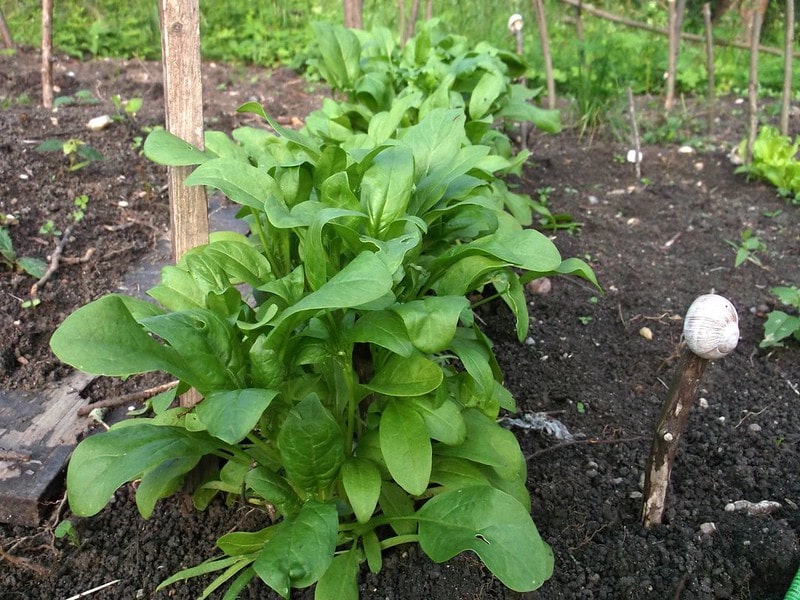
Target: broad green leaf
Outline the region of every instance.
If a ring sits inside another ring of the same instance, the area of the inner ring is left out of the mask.
[[[196,168],[183,183],[188,186],[197,185],[210,186],[220,190],[232,201],[242,205],[250,207],[260,211],[264,210],[264,202],[268,195],[275,192],[277,185],[274,179],[267,174],[265,170],[240,161],[227,158],[215,158],[204,163]]]
[[[360,218],[365,215],[357,211],[335,208],[322,208],[315,216],[305,236],[304,259],[306,276],[313,291],[319,289],[328,280],[328,263],[330,259],[330,248],[332,241],[323,236],[323,228],[332,221],[344,218]]]
[[[414,176],[414,156],[407,146],[390,146],[374,157],[372,163],[363,175],[361,182],[361,205],[369,218],[371,235],[382,240],[389,229],[405,215],[412,192]]]
[[[492,351],[487,340],[476,335],[472,329],[467,330],[462,328],[458,332],[451,345],[452,349],[458,357],[467,372],[474,380],[479,394],[488,399],[493,395],[495,387],[495,375],[492,368]]]
[[[452,401],[448,399],[437,407],[432,399],[427,397],[420,397],[408,399],[423,418],[429,437],[448,445],[457,445],[462,443],[466,436],[466,427],[459,407]]]
[[[776,296],[784,304],[800,309],[800,288],[793,286],[778,286],[770,289],[770,292]]]
[[[210,434],[230,444],[236,444],[243,440],[256,426],[260,417],[278,393],[277,390],[263,389],[239,389],[226,391],[211,391],[196,407],[195,412]]]
[[[415,300],[397,305],[392,308],[402,319],[406,327],[410,338],[415,347],[424,353],[429,354],[440,352],[448,347],[455,334],[460,315],[469,307],[469,302],[464,296],[430,296],[420,300]]]
[[[393,285],[391,274],[383,261],[372,252],[362,252],[320,288],[316,291],[305,296],[281,314],[284,321],[289,317],[308,311],[314,311],[325,309],[351,308],[367,304],[384,297],[389,293]]]
[[[466,458],[477,463],[492,467],[502,479],[525,479],[527,467],[518,442],[514,434],[500,426],[497,422],[476,409],[466,409],[462,413],[467,430],[466,438],[462,444],[455,446],[440,445],[436,447],[436,454],[443,456]]]
[[[419,520],[419,542],[424,552],[434,561],[443,562],[464,551],[470,550],[477,554],[490,571],[507,587],[518,592],[525,592],[537,589],[552,575],[554,562],[552,551],[548,544],[542,540],[527,510],[516,500],[507,494],[490,486],[473,486],[440,494],[427,501],[417,513]]]
[[[69,316],[54,333],[50,341],[51,349],[60,360],[84,372],[100,375],[125,377],[134,374],[160,370],[165,370],[180,378],[188,374],[186,366],[174,350],[158,343],[150,337],[131,315],[126,303],[136,304],[130,298],[124,301],[120,295],[112,294],[103,297],[80,308]]]
[[[564,260],[563,260],[556,270],[556,274],[567,275],[573,275],[578,276],[590,282],[599,290],[602,288],[596,278],[596,276],[591,267],[582,260],[578,258],[569,258]]]
[[[146,157],[156,163],[171,166],[188,166],[201,164],[213,158],[213,154],[201,151],[189,143],[163,129],[155,129],[145,139],[143,150]]]
[[[478,166],[484,161],[490,149],[486,146],[470,145],[459,149],[456,155],[452,156],[450,161],[439,164],[436,168],[431,169],[419,181],[414,192],[414,196],[409,207],[409,212],[416,215],[423,216],[441,200],[452,183],[457,179],[466,175],[469,171]],[[476,185],[486,185],[484,181],[472,178]]]
[[[479,255],[470,255],[462,258],[449,266],[433,284],[432,287],[439,296],[464,295],[470,291],[478,289],[489,281],[491,273],[508,266],[507,262],[492,257]]]
[[[464,139],[464,130],[465,116],[462,110],[455,110],[434,109],[420,123],[408,129],[401,138],[404,143],[411,147],[415,162],[415,180],[418,181],[429,172],[451,162],[453,157],[457,155]]]
[[[134,420],[83,440],[73,452],[67,471],[67,488],[71,511],[80,516],[90,516],[96,514],[106,505],[116,489],[125,483],[141,477],[145,473],[167,461],[183,459],[195,459],[214,451],[215,447],[207,435],[190,433],[179,427],[155,426],[144,420]]]
[[[332,87],[347,91],[353,90],[357,79],[361,73],[360,61],[361,45],[358,38],[354,32],[339,25],[335,25],[319,22],[312,23],[322,60],[320,66],[323,75]]]
[[[374,392],[390,396],[408,397],[426,395],[440,386],[443,380],[443,373],[441,367],[420,353],[415,353],[406,358],[398,355],[392,355],[369,382],[363,386]]]
[[[183,267],[172,265],[166,265],[161,272],[161,283],[148,290],[147,294],[156,300],[163,306],[174,311],[198,308],[207,308],[206,301],[208,290],[198,282],[196,278]]]
[[[243,364],[240,342],[232,326],[212,312],[205,309],[191,309],[180,312],[170,313],[141,319],[141,323],[147,330],[165,340],[175,352],[181,356],[186,365],[186,382],[203,392],[219,388],[226,389],[239,387],[239,371]]]
[[[218,131],[206,131],[204,134],[204,141],[206,152],[219,157],[233,159],[242,162],[247,162],[248,158],[247,154],[240,144],[238,144],[225,133]]]
[[[350,458],[342,466],[341,475],[344,488],[357,519],[358,523],[366,523],[372,517],[378,501],[381,489],[381,473],[377,466],[368,459],[360,458]]]
[[[476,485],[491,485],[489,480],[478,465],[467,459],[434,455],[431,477],[431,481],[436,483],[446,488],[454,490]]]
[[[285,478],[263,465],[259,465],[254,468],[246,475],[245,482],[250,489],[277,508],[285,515],[293,515],[298,511],[302,503],[300,499],[288,483]]]
[[[168,497],[180,489],[185,475],[197,465],[201,457],[197,455],[176,457],[167,459],[145,473],[136,489],[135,500],[138,509],[143,518],[148,519],[152,514],[156,503],[159,499]]]
[[[398,315],[389,311],[374,311],[366,313],[357,320],[354,325],[345,332],[349,342],[353,343],[358,342],[375,344],[385,348],[394,353],[407,358],[414,352],[414,347],[410,340],[405,325]]]
[[[496,290],[515,316],[516,320],[516,330],[517,336],[520,342],[524,341],[529,331],[529,321],[528,306],[524,288],[517,274],[513,271],[508,269],[494,273],[491,281]]]
[[[332,415],[321,403],[317,395],[310,395],[296,405],[289,413],[278,434],[277,445],[288,478],[296,488],[308,497],[324,490],[335,480],[345,459],[344,448],[344,435],[339,425]]]
[[[407,116],[409,109],[419,103],[423,94],[418,93],[410,93],[393,101],[390,111],[375,114],[369,123],[368,129],[368,133],[376,146],[395,136],[399,128],[401,123]]]
[[[250,371],[250,375],[254,383],[264,388],[277,389],[282,383],[286,375],[286,369],[282,357],[282,343],[275,344],[284,340],[262,334],[257,337],[248,351]]]
[[[39,259],[31,257],[21,257],[16,260],[16,264],[29,275],[33,277],[40,278],[44,275],[47,270],[48,264]]]
[[[338,527],[338,515],[334,505],[320,503],[312,500],[307,502],[294,518],[286,519],[276,526],[277,530],[261,552],[253,565],[258,576],[282,597],[288,599],[291,588],[301,588],[310,586],[323,576],[332,561],[337,541]]]
[[[435,268],[443,270],[463,257],[478,254],[494,258],[519,268],[540,273],[555,271],[562,262],[561,257],[553,242],[541,233],[532,229],[519,229],[515,231],[503,231],[480,238],[470,243],[459,246],[445,253],[435,264]]]
[[[225,273],[236,283],[244,282],[256,287],[260,286],[274,278],[271,271],[271,266],[268,260],[248,242],[222,241],[217,241],[211,243],[203,248],[202,253],[207,257],[216,261]]]
[[[380,428],[380,441],[381,449],[390,473],[395,481],[410,494],[419,496],[424,493],[429,483],[432,463],[432,452],[430,439],[423,418],[411,403],[403,399],[390,399],[381,415]]]
[[[336,556],[316,585],[314,599],[319,600],[358,600],[359,595],[357,578],[359,569],[359,554],[357,550],[353,549]]]
[[[472,119],[482,119],[487,113],[492,105],[505,90],[506,84],[506,78],[502,75],[493,71],[487,71],[482,76],[472,91],[469,103],[469,114]]]

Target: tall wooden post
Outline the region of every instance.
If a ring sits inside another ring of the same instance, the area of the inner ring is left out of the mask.
[[[199,20],[199,0],[159,0],[165,104],[166,127],[169,132],[202,149],[204,132],[203,119]],[[188,249],[207,243],[209,232],[206,195],[204,186],[187,187],[182,183],[191,171],[191,167],[168,167],[168,186],[170,201],[172,249],[176,262]],[[182,406],[192,406],[200,399],[194,390],[180,398]]]
[[[553,71],[546,17],[544,7],[542,0],[532,0],[538,26],[547,87],[548,108],[552,110],[556,105],[556,100],[554,76]]]
[[[784,62],[784,82],[782,96],[780,120],[780,130],[782,135],[787,136],[789,133],[789,116],[791,100],[792,86],[792,76],[793,72],[792,63],[792,59],[795,31],[795,21],[794,0],[787,0],[785,11]]]
[[[52,67],[52,43],[53,31],[52,26],[53,4],[53,0],[42,0],[42,28],[41,51],[41,70],[42,92],[42,100],[44,108],[49,109],[53,108],[53,90]]]

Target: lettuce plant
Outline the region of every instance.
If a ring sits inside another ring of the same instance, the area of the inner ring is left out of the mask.
[[[797,158],[797,154],[800,147],[800,137],[793,142],[788,136],[781,135],[777,128],[770,126],[762,126],[754,143],[752,151],[752,162],[738,167],[736,173],[744,172],[750,177],[754,177],[769,182],[778,189],[779,194],[792,199],[793,203],[800,203],[800,162]],[[740,145],[738,150],[741,157],[745,155],[746,139]]]
[[[578,259],[563,260],[549,238],[522,225],[531,223],[532,200],[509,192],[496,175],[510,168],[511,161],[470,140],[463,109],[433,108],[415,124],[404,127],[393,111],[374,114],[373,123],[397,122],[390,135],[356,136],[347,145],[282,128],[253,103],[241,108],[262,115],[277,133],[246,126],[231,134],[208,133],[203,153],[159,129],[146,138],[145,154],[167,165],[197,165],[185,184],[212,186],[240,205],[251,235],[220,233],[161,272],[161,282],[147,293],[155,303],[111,293],[81,308],[66,319],[50,342],[59,359],[89,373],[123,377],[149,371],[166,371],[180,380],[179,388],[153,400],[154,417],[129,419],[79,443],[68,466],[67,484],[70,507],[76,515],[96,515],[119,486],[137,479],[136,502],[142,516],[149,517],[159,499],[172,495],[204,456],[215,457],[214,466],[191,496],[201,510],[219,493],[263,509],[273,522],[262,530],[229,532],[218,540],[220,556],[171,576],[162,586],[196,575],[216,574],[202,598],[228,584],[224,598],[234,598],[252,579],[259,578],[282,596],[316,583],[317,599],[355,599],[360,564],[379,571],[383,549],[414,541],[436,562],[471,549],[507,587],[522,592],[537,588],[551,575],[554,557],[531,520],[525,461],[515,436],[497,423],[499,411],[516,409],[488,340],[474,317],[470,298],[501,298],[515,314],[520,340],[529,330],[524,283],[544,275],[575,274],[597,284],[589,267]],[[172,406],[174,395],[193,387],[203,399],[192,408]]]

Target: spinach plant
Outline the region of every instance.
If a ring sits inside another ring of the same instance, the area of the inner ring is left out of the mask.
[[[781,310],[773,310],[768,315],[764,325],[765,335],[759,346],[763,348],[782,345],[783,341],[793,337],[800,342],[800,316],[789,314]],[[778,286],[770,290],[783,304],[792,308],[796,311],[800,311],[800,289],[795,286]]]
[[[11,270],[21,270],[34,277],[38,278],[42,276],[46,270],[47,264],[40,259],[25,256],[19,257],[13,246],[13,243],[8,230],[4,227],[0,227],[0,264]]]
[[[356,599],[359,565],[380,570],[383,550],[414,541],[436,562],[471,549],[509,589],[536,590],[552,573],[553,556],[531,520],[525,461],[515,436],[496,422],[500,410],[516,410],[489,341],[473,314],[469,297],[500,298],[513,312],[520,341],[529,332],[524,283],[545,275],[574,274],[597,284],[591,269],[581,259],[562,259],[552,241],[532,228],[533,200],[509,192],[498,176],[513,168],[513,160],[471,140],[465,108],[433,107],[412,124],[397,108],[372,114],[366,131],[338,141],[330,137],[284,129],[252,102],[239,110],[259,113],[275,131],[243,126],[231,135],[208,132],[203,153],[160,129],[152,132],[144,143],[146,156],[165,165],[197,165],[185,184],[216,187],[237,203],[251,234],[221,233],[162,271],[160,284],[148,291],[155,303],[112,293],[70,315],[52,337],[51,348],[61,360],[87,372],[120,377],[161,369],[180,379],[180,387],[153,400],[154,416],[127,420],[79,443],[68,466],[67,489],[73,513],[88,516],[102,510],[117,487],[137,479],[136,502],[142,516],[149,517],[159,499],[178,491],[186,474],[205,456],[216,457],[215,466],[191,497],[201,510],[219,493],[263,509],[273,522],[259,531],[235,531],[218,539],[220,556],[171,576],[162,587],[193,576],[217,573],[202,598],[228,584],[224,598],[233,598],[256,577],[287,599],[291,589],[315,585],[317,599]],[[203,399],[191,408],[172,406],[175,395],[193,387]]]
[[[46,140],[37,146],[36,150],[42,152],[57,151],[61,151],[68,161],[68,171],[75,171],[80,170],[92,162],[105,160],[103,156],[99,151],[77,138],[72,138],[65,141],[54,139]]]

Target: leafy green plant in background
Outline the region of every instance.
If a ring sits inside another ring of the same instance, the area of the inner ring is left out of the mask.
[[[21,270],[34,277],[38,278],[42,276],[46,270],[47,266],[44,261],[31,257],[18,257],[13,245],[8,229],[4,227],[0,227],[0,264],[11,270]]]
[[[776,127],[770,126],[764,126],[760,128],[752,149],[752,163],[739,166],[736,173],[745,173],[749,176],[769,182],[777,188],[780,195],[790,198],[794,204],[800,204],[800,162],[797,158],[797,154],[800,149],[800,138],[796,138],[794,142],[787,136],[781,135]],[[745,156],[747,140],[743,140],[738,149],[739,156]]]
[[[92,162],[105,160],[103,155],[98,151],[81,140],[77,138],[71,138],[65,141],[54,139],[46,140],[36,147],[36,151],[43,152],[61,151],[68,161],[68,171],[76,171],[82,169]]]
[[[781,346],[783,341],[791,337],[800,341],[800,316],[792,315],[780,310],[774,310],[769,313],[764,326],[765,336],[759,346],[763,348],[775,346]],[[778,286],[770,290],[784,305],[793,308],[795,312],[800,311],[800,289],[795,286]]]
[[[218,467],[192,496],[201,509],[219,492],[274,512],[280,519],[258,532],[233,532],[217,540],[222,556],[173,575],[162,586],[199,574],[219,573],[202,597],[227,584],[230,599],[256,576],[286,598],[292,589],[317,584],[317,598],[354,598],[359,564],[378,572],[383,549],[414,541],[436,562],[471,549],[504,584],[517,591],[535,590],[551,574],[553,557],[530,518],[525,461],[515,437],[496,422],[500,409],[515,410],[489,341],[474,318],[468,298],[475,292],[504,301],[513,312],[520,341],[529,333],[524,283],[545,275],[574,274],[597,284],[591,269],[580,259],[562,260],[552,241],[532,228],[534,200],[508,191],[500,176],[516,168],[517,157],[507,156],[482,122],[494,100],[469,101],[438,83],[442,98],[409,111],[421,94],[411,94],[382,111],[369,93],[363,106],[347,102],[350,118],[337,120],[335,106],[327,105],[329,125],[320,117],[301,133],[282,128],[253,103],[239,109],[262,115],[278,134],[247,126],[227,135],[209,132],[204,153],[158,129],[145,142],[145,154],[160,164],[197,165],[186,184],[214,186],[239,205],[251,236],[223,232],[162,271],[161,283],[148,292],[160,305],[113,294],[85,306],[66,319],[50,341],[56,356],[83,370],[117,377],[163,369],[181,380],[180,388],[154,401],[155,417],[129,420],[80,443],[69,464],[67,483],[71,509],[78,515],[96,514],[120,484],[139,478],[135,499],[142,515],[149,516],[158,500],[177,491],[183,478],[206,455],[217,457]],[[169,408],[175,392],[195,388],[204,399],[192,408]]]

